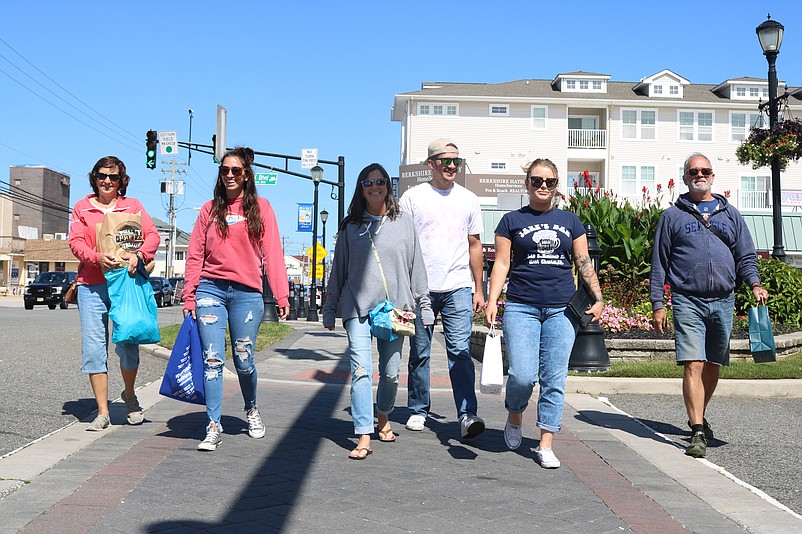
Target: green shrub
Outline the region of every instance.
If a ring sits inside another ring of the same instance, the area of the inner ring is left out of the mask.
[[[802,271],[784,262],[774,259],[758,259],[758,269],[763,287],[768,291],[769,297],[767,305],[773,322],[791,326],[802,326]],[[756,301],[751,290],[747,284],[742,284],[736,291],[735,316],[746,316],[748,308],[756,306]]]

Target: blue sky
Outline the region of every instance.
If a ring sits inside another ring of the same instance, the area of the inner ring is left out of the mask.
[[[110,2],[45,1],[5,5],[0,26],[0,166],[40,164],[72,175],[72,204],[90,190],[85,176],[99,157],[113,153],[125,161],[132,179],[128,194],[141,200],[151,215],[166,220],[167,197],[159,193],[160,170],[146,170],[144,152],[146,130],[176,130],[180,141],[188,141],[190,108],[194,111],[191,140],[209,145],[215,126],[215,105],[228,108],[227,146],[244,145],[266,152],[299,155],[302,148],[317,147],[322,160],[346,159],[346,207],[350,201],[357,173],[366,165],[377,160],[396,175],[400,150],[400,124],[389,121],[394,94],[418,90],[422,81],[484,82],[497,83],[526,78],[551,79],[559,73],[581,70],[610,74],[613,81],[635,81],[668,68],[695,83],[717,83],[736,76],[766,77],[767,65],[754,32],[769,11],[787,30],[777,64],[779,78],[796,87],[802,85],[802,8],[798,2],[673,2],[661,4],[624,1],[597,2],[474,1],[446,4],[413,0],[405,2],[242,1]],[[295,232],[298,202],[312,202],[312,182],[281,174],[278,186],[260,186],[260,193],[273,203],[290,254],[309,247],[312,234]],[[191,210],[210,198],[217,168],[208,155],[193,154],[186,176],[186,196],[179,199],[178,226],[190,231],[196,212]],[[320,186],[321,207],[333,214],[327,229],[329,249],[336,222],[337,202],[329,198],[330,186]],[[325,179],[336,179],[336,169],[327,166]],[[257,162],[284,165],[262,157]],[[177,158],[185,161],[187,153],[182,149]]]

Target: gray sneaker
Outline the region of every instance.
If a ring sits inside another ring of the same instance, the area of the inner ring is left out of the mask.
[[[696,431],[691,438],[690,445],[686,449],[685,454],[697,458],[703,458],[706,454],[707,440],[704,431]]]
[[[197,446],[197,450],[202,451],[212,451],[216,450],[217,446],[221,444],[222,440],[220,434],[219,427],[214,426],[208,430],[205,439]]]
[[[250,437],[258,439],[264,437],[265,433],[265,428],[257,408],[252,408],[246,412],[246,416],[249,427],[248,433]]]
[[[462,438],[469,439],[475,437],[482,433],[485,429],[485,424],[482,418],[475,415],[465,414],[460,419],[460,427]]]
[[[125,402],[127,410],[127,420],[130,425],[137,425],[142,424],[144,417],[143,411],[139,403],[136,395],[129,399],[125,399],[125,390],[121,394],[121,399]]]
[[[98,415],[89,425],[85,430],[95,432],[104,430],[110,425],[110,421],[108,416],[104,415]]]

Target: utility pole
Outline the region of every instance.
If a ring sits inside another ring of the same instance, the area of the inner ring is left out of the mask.
[[[170,179],[162,182],[161,192],[169,194],[168,216],[169,232],[170,232],[169,239],[166,244],[166,250],[167,258],[165,278],[169,278],[174,274],[174,270],[173,266],[176,234],[176,220],[175,195],[184,193],[184,181],[176,180],[175,178],[176,174],[186,174],[186,170],[177,168],[178,165],[185,165],[185,162],[176,162],[173,158],[168,162],[162,162],[171,164],[169,170],[161,169],[164,174],[170,173]]]

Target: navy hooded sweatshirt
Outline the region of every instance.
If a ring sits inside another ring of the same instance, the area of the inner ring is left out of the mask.
[[[663,309],[664,285],[668,284],[674,292],[711,301],[729,296],[735,290],[736,276],[750,285],[760,280],[757,268],[756,250],[752,238],[741,214],[722,195],[712,194],[719,204],[707,221],[721,232],[727,240],[727,245],[688,211],[699,211],[687,193],[680,196],[675,205],[667,209],[660,217],[655,237],[650,278],[650,299],[653,310]]]

